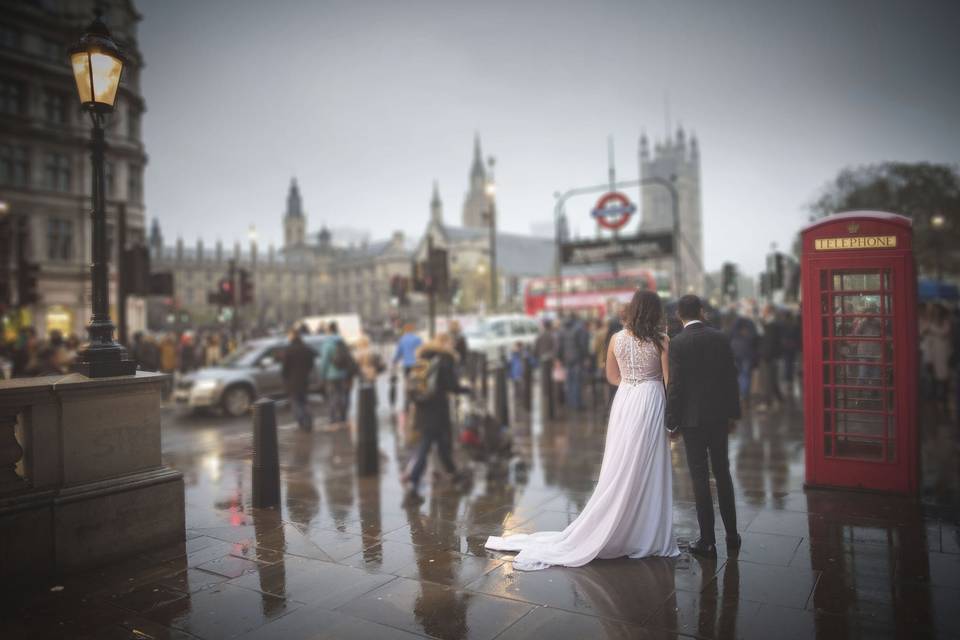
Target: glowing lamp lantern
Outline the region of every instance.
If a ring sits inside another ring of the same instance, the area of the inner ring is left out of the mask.
[[[85,109],[100,113],[110,113],[114,107],[124,65],[124,58],[98,13],[80,39],[69,51],[80,102]]]

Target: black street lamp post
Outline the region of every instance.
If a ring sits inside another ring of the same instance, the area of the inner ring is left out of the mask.
[[[78,355],[74,370],[92,378],[135,374],[136,363],[129,358],[123,346],[114,341],[114,325],[109,316],[109,257],[107,249],[107,230],[105,206],[105,183],[104,160],[106,148],[104,121],[107,115],[113,111],[122,72],[124,60],[119,48],[113,40],[98,11],[95,18],[69,53],[81,104],[90,115],[93,124],[91,140],[92,180],[92,257],[91,270],[92,292],[92,316],[87,328],[89,340]]]

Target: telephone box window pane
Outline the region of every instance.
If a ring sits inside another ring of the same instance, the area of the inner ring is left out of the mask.
[[[840,314],[855,315],[858,314],[875,314],[879,313],[881,296],[874,294],[849,294],[834,296],[833,307],[833,314]]]
[[[855,409],[877,411],[884,411],[883,398],[880,390],[852,389],[837,388],[835,392],[836,402],[834,406],[840,409]]]
[[[829,434],[824,436],[824,455],[829,457],[833,457],[833,445],[832,438]]]
[[[826,365],[826,368],[833,368],[830,372],[824,371],[824,383],[827,383],[828,378],[832,378],[833,384],[864,387],[892,386],[893,376],[891,368],[887,366],[885,376],[881,366],[862,364],[838,364],[836,365]]]
[[[886,408],[888,411],[892,411],[896,409],[895,397],[895,393],[891,390],[892,391],[887,391],[887,404]]]
[[[826,270],[822,270],[820,273],[820,287],[821,291],[827,290],[828,285],[828,274]]]
[[[864,337],[881,337],[881,318],[871,317],[856,317],[852,318],[848,317],[836,317],[834,320],[834,335],[838,337],[863,336]]]
[[[886,416],[882,414],[873,414],[851,413],[839,412],[835,414],[836,428],[836,433],[846,435],[851,434],[856,435],[875,436],[881,438],[885,437],[886,425]]]
[[[894,358],[894,347],[892,341],[885,341],[886,357],[886,362],[893,362]]]
[[[831,390],[830,388],[824,388],[824,398],[823,402],[826,409],[832,407]]]
[[[826,338],[830,336],[829,329],[830,325],[827,317],[822,318],[821,331],[821,337]]]
[[[824,412],[823,419],[824,417],[823,423],[824,427],[823,429],[825,433],[829,433],[833,432],[833,414],[829,412]]]
[[[883,306],[880,312],[886,314],[893,314],[893,305],[892,296],[886,295],[882,296]]]
[[[830,354],[830,340],[824,340],[822,344],[822,348],[823,358],[825,361],[831,359]]]
[[[882,441],[872,440],[860,438],[853,436],[838,436],[836,438],[836,456],[840,457],[879,461],[883,461],[883,445]]]
[[[873,291],[880,290],[881,277],[879,273],[846,273],[834,277],[834,288],[837,290],[850,290]],[[839,286],[836,285],[839,279]]]
[[[896,441],[892,439],[887,441],[887,462],[896,462]]]
[[[832,370],[831,372],[832,367],[829,365],[823,365],[823,384],[831,384],[831,380],[834,378],[831,376]]]
[[[822,294],[821,297],[821,314],[826,315],[830,313],[830,305],[829,298],[828,294]]]
[[[882,343],[877,341],[873,342],[854,340],[836,340],[834,350],[836,360],[843,361],[863,362],[872,363],[879,363],[882,355]],[[863,372],[871,377],[879,377],[879,371],[875,372]]]
[[[883,288],[888,291],[891,290],[890,272],[888,269],[883,271]]]
[[[894,415],[887,415],[887,437],[891,439],[891,443],[888,444],[888,448],[892,446],[892,441],[896,436],[896,419]]]

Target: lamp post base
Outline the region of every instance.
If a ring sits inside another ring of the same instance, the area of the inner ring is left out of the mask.
[[[71,368],[75,372],[80,373],[90,378],[98,378],[135,375],[137,366],[136,362],[128,357],[126,349],[118,343],[109,343],[105,345],[90,345],[78,354],[77,360]]]

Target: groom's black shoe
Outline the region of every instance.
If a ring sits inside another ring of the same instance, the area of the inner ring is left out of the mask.
[[[742,539],[739,534],[735,534],[732,536],[727,535],[726,541],[727,549],[730,551],[739,551],[742,545]]]
[[[693,554],[706,557],[715,558],[717,555],[716,545],[705,541],[701,538],[689,544],[688,551]]]

